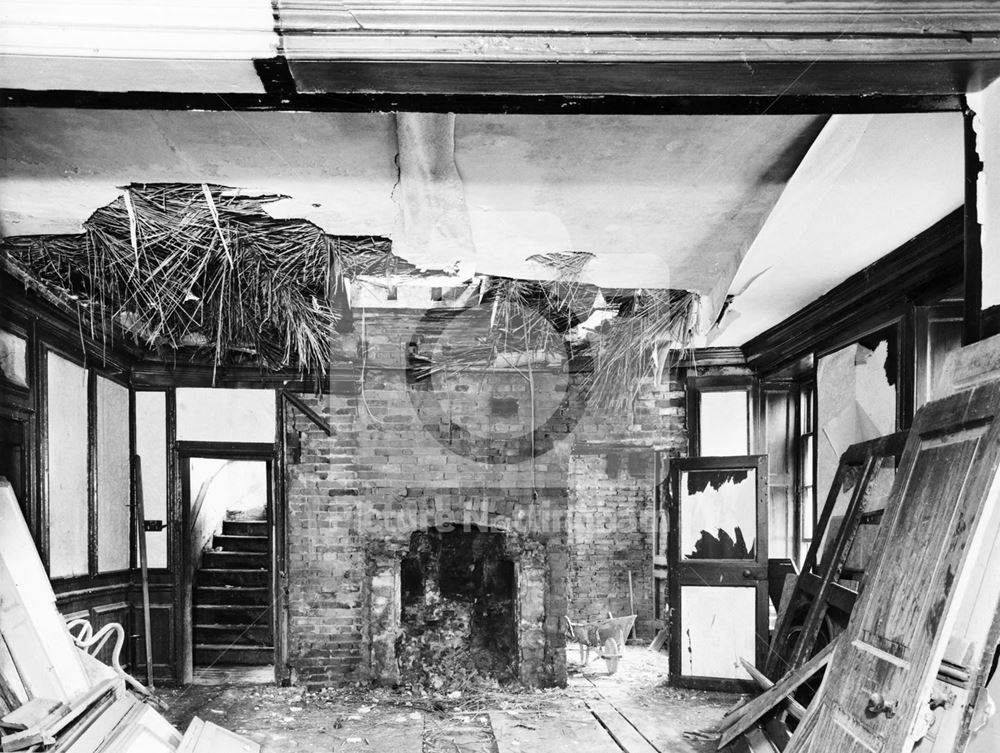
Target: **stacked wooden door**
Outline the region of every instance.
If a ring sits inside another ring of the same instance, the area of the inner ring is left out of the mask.
[[[823,687],[787,748],[785,753],[908,753],[924,731],[930,712],[930,693],[955,621],[956,604],[970,587],[978,588],[982,577],[971,565],[985,548],[996,544],[1000,521],[997,474],[1000,457],[1000,383],[995,382],[928,404],[916,415],[875,548],[882,553],[866,584],[827,671]],[[978,598],[988,599],[995,605],[1000,594],[980,592]],[[993,647],[978,646],[980,655]]]

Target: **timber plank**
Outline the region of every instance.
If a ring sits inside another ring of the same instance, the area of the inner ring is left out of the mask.
[[[218,726],[211,722],[205,722],[196,716],[192,721],[179,746],[176,753],[259,753],[260,745],[254,741]]]
[[[826,647],[801,667],[788,673],[762,694],[751,700],[741,709],[734,712],[735,721],[723,732],[718,746],[720,750],[749,729],[763,716],[774,708],[817,672],[828,664],[841,641],[838,639]]]
[[[10,712],[27,701],[28,696],[4,639],[0,633],[0,700]]]
[[[79,734],[74,736],[72,740],[61,741],[53,753],[93,753],[101,749],[104,744],[113,734],[126,715],[140,702],[132,696],[126,693],[126,697],[114,700],[109,707],[95,707],[95,718],[91,720]]]
[[[0,477],[0,622],[3,626],[3,637],[24,687],[32,697],[45,697],[68,703],[88,690],[91,683],[79,659],[76,647],[56,606],[54,594],[9,482]]]
[[[58,709],[64,706],[61,701],[43,698],[34,698],[6,715],[0,721],[0,727],[12,730],[26,730],[36,725]]]
[[[606,701],[588,701],[587,706],[602,725],[622,749],[626,753],[660,753],[646,738],[642,736],[623,714],[611,704]]]
[[[899,458],[904,451],[907,432],[898,433],[852,445],[843,453],[800,573],[784,610],[778,616],[764,666],[764,675],[775,680],[788,669],[800,666],[812,655],[816,637],[830,606],[850,615],[857,595],[836,582],[842,571],[856,534],[867,501],[881,469],[893,458]],[[853,488],[846,513],[835,530],[826,535],[832,523],[833,513],[846,481],[853,470],[860,470],[860,478]],[[793,641],[794,619],[801,611],[803,605],[808,605],[804,625]],[[829,540],[826,550],[821,552],[823,542]]]
[[[621,749],[590,712],[584,708],[573,707],[560,712],[559,717],[549,717],[535,713],[490,712],[489,716],[496,741],[498,753],[526,753],[530,751],[544,751],[548,753],[621,753]]]
[[[748,673],[761,688],[764,691],[769,690],[774,684],[750,662],[740,656],[740,661]],[[806,709],[789,695],[783,701],[787,708],[789,713],[796,719],[802,719],[805,715]]]

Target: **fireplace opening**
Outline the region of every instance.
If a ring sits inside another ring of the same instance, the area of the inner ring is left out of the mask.
[[[516,678],[515,660],[517,649],[515,625],[515,569],[512,561],[504,557],[504,534],[474,527],[469,530],[439,530],[434,528],[412,533],[409,550],[400,563],[401,631],[396,647],[401,683],[438,690],[444,687],[461,688],[484,680],[508,682]]]

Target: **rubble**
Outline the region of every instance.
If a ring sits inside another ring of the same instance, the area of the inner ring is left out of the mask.
[[[127,688],[146,689],[120,669],[116,659],[108,667],[81,650],[56,607],[56,600],[10,484],[0,476],[0,748],[6,753],[21,751],[51,751],[55,753],[229,753],[260,753],[259,744],[195,716],[184,736],[153,707],[157,701],[147,692],[141,697]],[[113,653],[121,651],[121,640]]]

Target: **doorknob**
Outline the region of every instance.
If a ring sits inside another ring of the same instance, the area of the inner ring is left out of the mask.
[[[748,569],[744,569],[742,573],[742,576],[747,579],[751,579],[754,577],[752,571]]]
[[[869,694],[868,701],[865,712],[872,716],[876,716],[881,713],[884,713],[887,719],[894,716],[898,705],[898,701],[887,701],[879,692],[873,692]]]

